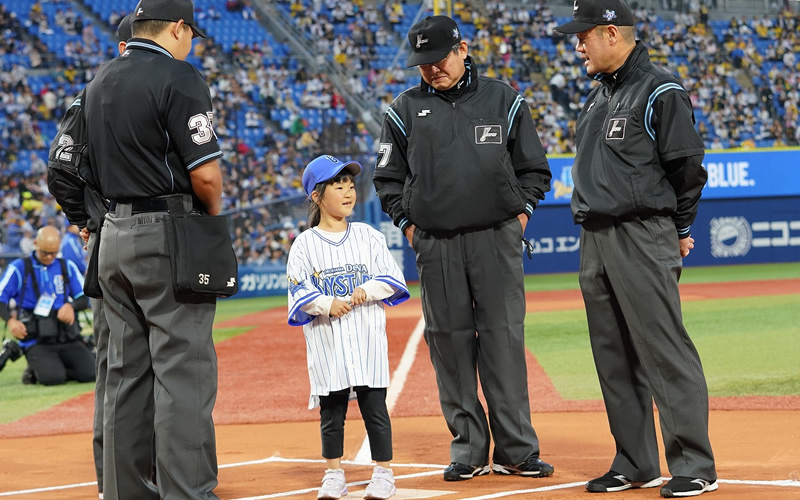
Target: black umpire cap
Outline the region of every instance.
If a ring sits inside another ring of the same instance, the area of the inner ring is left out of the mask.
[[[408,33],[408,39],[412,52],[407,61],[408,67],[434,63],[443,59],[453,50],[453,46],[461,42],[462,38],[456,22],[448,16],[430,16],[412,26]]]
[[[194,6],[192,0],[140,0],[134,11],[135,18],[134,21],[149,20],[161,20],[175,22],[182,20],[191,28],[195,37],[199,37],[206,38],[205,33],[198,28],[194,20]]]
[[[118,40],[121,42],[127,42],[132,36],[132,29],[133,15],[132,13],[125,16],[120,22],[117,30]]]
[[[623,0],[574,0],[573,11],[573,20],[562,25],[555,27],[554,31],[564,34],[573,34],[580,33],[600,25],[630,26],[634,26],[634,16],[631,10]]]

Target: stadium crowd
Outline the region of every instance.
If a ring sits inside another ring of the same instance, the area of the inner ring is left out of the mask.
[[[215,104],[215,129],[225,149],[224,211],[231,214],[236,250],[243,264],[284,263],[292,239],[301,230],[283,200],[302,198],[301,171],[307,160],[323,152],[360,159],[365,164],[372,164],[373,144],[362,120],[345,114],[345,97],[338,92],[326,74],[310,74],[290,56],[280,56],[275,44],[234,42],[229,50],[216,43],[213,38],[195,42],[193,57],[209,83]],[[653,10],[637,9],[637,34],[651,49],[652,57],[681,76],[693,99],[698,128],[709,149],[799,145],[800,75],[798,17],[787,8],[769,16],[734,17],[724,22],[710,19],[707,5],[691,0],[670,19],[659,18]],[[76,12],[71,3],[61,1],[54,16],[44,14],[40,1],[20,20],[0,4],[0,52],[3,66],[0,75],[0,165],[0,194],[3,225],[0,241],[2,252],[19,252],[27,233],[45,224],[61,225],[57,207],[46,190],[46,153],[58,121],[74,96],[92,77],[95,66],[111,57],[98,40],[110,32],[124,12],[113,11],[102,30]],[[572,39],[554,34],[552,28],[558,24],[546,2],[511,7],[500,1],[474,2],[453,2],[461,26],[469,28],[471,54],[485,73],[504,80],[523,94],[530,106],[547,153],[571,153],[574,149],[574,120],[592,84],[576,63]],[[336,0],[284,0],[277,3],[307,35],[320,57],[327,55],[347,72],[350,92],[370,98],[382,111],[399,91],[416,82],[419,75],[397,65],[397,47],[405,46],[405,32],[417,7],[395,0],[381,4]],[[78,36],[55,53],[37,35],[57,31]],[[239,14],[244,22],[259,23],[250,2],[226,2],[225,11]],[[227,13],[207,8],[199,18],[210,22]],[[316,124],[309,121],[308,109],[328,118]]]

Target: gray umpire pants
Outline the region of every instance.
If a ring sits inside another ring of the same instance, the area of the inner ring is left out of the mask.
[[[164,224],[164,213],[132,215],[119,212],[107,215],[101,237],[99,261],[99,275],[106,315],[110,329],[104,412],[104,498],[137,500],[218,499],[212,490],[217,486],[216,444],[212,415],[217,389],[217,362],[211,334],[216,305],[215,299],[198,299],[191,302],[174,294]],[[156,455],[157,487],[153,484],[153,459]]]
[[[95,346],[96,372],[96,380],[94,404],[93,441],[93,452],[98,488],[102,493],[103,483],[103,409],[105,393],[105,387],[108,359],[108,345],[109,329],[104,310],[102,299],[95,299],[90,299],[93,318],[93,334]],[[94,232],[90,234],[87,246],[90,252],[89,259],[95,247],[94,243],[98,233]]]
[[[103,479],[103,410],[108,359],[108,343],[109,331],[103,308],[103,299],[91,299],[91,304],[93,316],[93,332],[96,351],[96,378],[93,435],[93,451],[98,488],[102,493]]]
[[[678,283],[682,266],[675,226],[670,217],[653,217],[649,219],[623,222],[585,223],[581,231],[580,284],[585,304],[592,350],[612,434],[615,440],[617,452],[610,469],[635,481],[646,481],[660,476],[658,450],[653,411],[653,399],[658,407],[667,464],[671,475],[716,480],[715,464],[708,435],[708,393],[700,358],[683,324]]]
[[[450,450],[451,461],[478,466],[488,464],[491,438],[494,438],[493,462],[506,465],[522,463],[530,455],[539,453],[539,442],[531,424],[524,339],[525,300],[521,248],[522,228],[516,217],[493,228],[446,237],[435,237],[417,228],[413,240],[417,261],[425,326],[424,335],[436,375],[442,412],[453,437]],[[488,418],[478,398],[478,373],[488,408]]]

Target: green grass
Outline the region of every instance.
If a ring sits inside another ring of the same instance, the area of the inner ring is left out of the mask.
[[[277,307],[287,307],[287,295],[281,295],[275,296],[237,299],[233,298],[217,300],[217,311],[215,317],[215,324],[245,315],[253,313],[268,310]]]
[[[691,302],[684,303],[685,324],[700,352],[705,368],[711,396],[800,394],[800,376],[796,367],[800,354],[800,338],[797,334],[800,299],[797,295]],[[526,341],[563,397],[570,399],[597,399],[600,394],[590,350],[585,315],[582,310],[528,314],[526,322]],[[24,386],[19,381],[26,362],[21,359],[16,362],[8,362],[0,375],[0,424],[11,422],[79,395],[93,391],[93,384],[70,383],[57,387]],[[684,270],[681,283],[722,282],[767,279],[800,278],[800,263],[738,266],[690,267]],[[226,299],[218,301],[216,323],[276,307],[286,308],[286,295],[272,297],[241,299]],[[577,273],[529,275],[525,278],[526,291],[538,291],[578,289]],[[219,343],[249,330],[253,326],[214,328],[214,341]],[[412,297],[419,297],[419,286],[413,283],[409,287]]]
[[[526,275],[525,280],[525,290],[528,292],[537,292],[576,289],[579,287],[578,277],[577,273],[562,273],[560,274],[544,274]]]
[[[800,294],[768,296],[684,303],[683,307],[686,326],[703,360],[710,396],[765,395],[800,395],[800,371],[797,364],[800,359],[800,337],[797,333],[800,320]]]
[[[0,397],[0,424],[9,423],[82,394],[93,391],[94,383],[81,384],[73,382],[58,386],[26,386],[21,384],[20,378],[26,364],[22,358],[11,365],[7,364],[0,376],[0,389],[3,393]]]
[[[775,264],[764,264],[729,266],[699,267],[685,267],[682,273],[681,283],[706,283],[756,280],[795,279],[800,278],[800,263],[779,263]],[[560,274],[533,274],[525,276],[525,289],[530,292],[560,290],[579,289],[578,277],[577,273],[562,273]]]
[[[683,307],[685,325],[701,356],[711,396],[776,395],[800,395],[800,372],[796,361],[800,358],[800,337],[797,333],[800,320],[800,292],[799,294],[684,302]],[[601,396],[591,353],[584,310],[528,314],[526,321],[526,343],[545,370],[559,392],[565,399],[595,399]],[[686,268],[681,282],[719,282],[757,279],[800,278],[800,264],[775,264],[752,266],[735,266],[719,268]],[[550,280],[552,286],[558,280]]]
[[[590,348],[585,313],[581,310],[546,312],[539,312],[526,315],[526,344],[550,378],[559,393],[566,399],[596,399],[601,397]]]
[[[684,268],[681,279],[681,283],[723,282],[757,280],[792,279],[800,279],[800,263],[776,263],[774,264],[761,264],[730,266],[698,267],[688,267]]]
[[[0,374],[0,424],[8,423],[50,407],[77,396],[94,390],[94,384],[70,382],[64,385],[47,387],[39,385],[27,386],[20,384],[21,375],[26,365],[23,357],[14,362],[8,361]],[[219,300],[214,324],[238,317],[276,307],[286,307],[287,300],[286,295],[272,297]],[[250,330],[257,324],[251,326],[222,328],[214,328],[213,337],[216,344]],[[86,327],[83,333],[90,333],[92,328]],[[80,319],[84,320],[83,314]]]

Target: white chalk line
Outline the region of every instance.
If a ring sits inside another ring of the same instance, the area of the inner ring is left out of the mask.
[[[22,495],[45,492],[56,491],[77,488],[87,487],[97,485],[96,481],[94,482],[76,483],[67,485],[48,487],[14,491],[4,492],[0,492],[0,497],[6,496],[17,495]]]
[[[424,321],[421,319],[410,337],[393,377],[393,381],[387,393],[387,408],[391,414],[402,390],[414,361],[424,329]],[[505,497],[580,487],[585,486],[585,481],[580,481],[520,490],[506,491],[464,499],[465,500],[486,500]],[[220,465],[219,469],[258,465],[272,463],[326,463],[323,459],[292,459],[273,456],[263,459]],[[768,486],[800,488],[800,481],[790,480],[738,480],[718,479],[717,483],[758,486]],[[436,470],[424,472],[400,475],[395,475],[396,480],[438,475],[447,466],[438,464],[406,464],[392,463],[392,468],[431,468]],[[56,491],[83,487],[96,486],[97,482],[86,482],[57,486],[5,492],[0,492],[0,497]],[[239,498],[233,500],[263,500],[305,494],[317,491],[317,487],[263,495]],[[343,460],[342,464],[357,465],[367,465],[371,463],[369,443],[366,438],[354,460]],[[369,484],[368,480],[347,483],[349,487]],[[661,479],[666,481],[670,479],[666,477]]]
[[[585,486],[585,481],[543,486],[538,488],[506,491],[470,498],[463,500],[483,500],[579,487]],[[321,464],[326,462],[320,459],[295,459],[274,456],[263,459],[220,465],[219,469],[259,465],[273,463],[310,463]],[[800,488],[800,481],[794,480],[752,480],[718,479],[717,483],[724,484],[755,486]],[[446,466],[439,464],[408,464],[392,463],[393,470],[405,468],[426,469],[435,469],[431,471],[394,475],[397,480],[439,475]],[[96,482],[85,482],[56,486],[4,492],[0,492],[0,497],[48,492],[87,487],[96,486]],[[315,487],[251,497],[238,498],[233,500],[262,500],[309,493],[319,489]],[[368,484],[368,480],[348,483],[349,487]],[[342,464],[353,465],[365,465],[355,461],[343,460]],[[663,477],[662,480],[667,481],[669,477]]]

